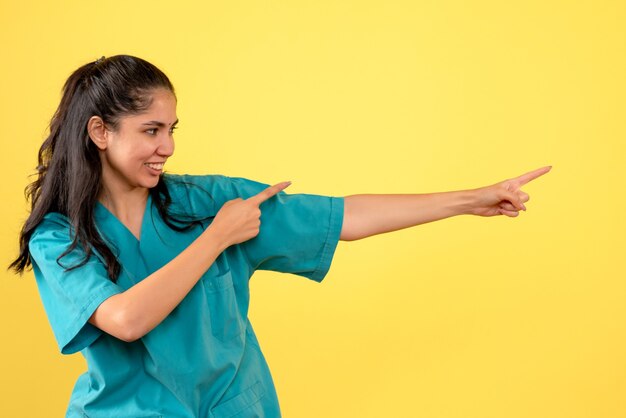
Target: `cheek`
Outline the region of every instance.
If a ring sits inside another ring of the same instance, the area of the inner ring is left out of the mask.
[[[145,161],[141,156],[142,155],[137,153],[138,149],[126,148],[118,148],[108,154],[108,159],[111,164],[118,169],[122,171],[130,170],[134,170],[138,167],[142,166]]]
[[[152,157],[156,151],[154,144],[139,137],[126,137],[114,144],[114,146],[110,147],[107,154],[109,159],[112,163],[120,168],[125,167],[129,169],[134,169],[140,167]]]
[[[147,144],[139,144],[132,147],[128,147],[124,150],[121,151],[124,153],[126,159],[130,162],[131,161],[137,164],[142,164],[147,161],[154,153],[154,147]]]

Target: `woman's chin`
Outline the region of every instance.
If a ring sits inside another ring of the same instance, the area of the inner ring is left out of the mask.
[[[145,177],[141,179],[142,180],[138,182],[140,187],[148,188],[148,189],[156,187],[159,181],[160,177],[161,176],[148,176],[150,177]]]

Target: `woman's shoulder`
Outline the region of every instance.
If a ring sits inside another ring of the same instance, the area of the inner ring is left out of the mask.
[[[214,187],[222,185],[226,185],[229,181],[229,177],[219,174],[204,174],[200,175],[188,174],[183,174],[163,173],[163,179],[169,187],[177,189],[180,188],[185,189],[197,187]]]
[[[164,173],[163,179],[167,187],[167,189],[173,200],[201,199],[206,198],[220,198],[220,196],[228,194],[230,189],[228,177],[220,174],[192,175],[194,174],[176,174]]]
[[[35,228],[31,236],[31,239],[37,235],[44,233],[49,233],[53,232],[57,233],[61,233],[65,235],[69,235],[72,229],[71,222],[67,216],[57,212],[47,212],[43,217],[41,221]]]
[[[72,235],[73,227],[68,217],[58,212],[50,212],[43,216],[41,221],[34,229],[29,239],[29,249],[32,253],[37,250],[43,251],[47,248],[58,245],[68,246],[72,241]]]
[[[167,191],[171,199],[171,205],[170,210],[176,214],[183,214],[195,216],[213,216],[222,205],[227,201],[232,199],[232,187],[230,186],[228,177],[220,174],[209,174],[201,175],[164,173],[162,178],[165,183]]]
[[[177,196],[177,193],[181,193],[194,196],[201,194],[208,195],[217,200],[227,199],[228,200],[238,197],[247,197],[246,195],[269,186],[267,184],[243,177],[229,176],[221,174],[205,174],[201,175],[185,174],[177,174],[165,173],[163,177],[170,193]]]
[[[163,177],[172,201],[175,211],[180,210],[184,212],[201,213],[205,215],[207,211],[213,216],[221,206],[228,201],[238,198],[246,199],[268,187],[267,184],[243,177],[231,176],[220,174],[205,174],[201,175],[164,173]]]

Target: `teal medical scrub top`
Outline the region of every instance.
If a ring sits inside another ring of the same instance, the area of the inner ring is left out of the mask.
[[[248,318],[249,280],[255,270],[270,270],[299,275],[320,283],[328,271],[338,242],[343,221],[344,198],[309,194],[288,194],[283,191],[261,204],[260,231],[256,237],[226,249],[174,310],[156,327],[140,339],[130,343],[117,339],[89,323],[88,319],[104,300],[129,288],[166,264],[193,242],[213,219],[184,232],[175,231],[166,225],[149,196],[146,207],[139,240],[111,213],[98,202],[95,210],[96,227],[121,262],[121,273],[116,284],[109,279],[101,256],[96,252],[84,266],[67,271],[57,263],[57,259],[67,248],[71,240],[68,218],[58,213],[48,213],[30,238],[30,250],[34,273],[41,298],[60,351],[65,355],[80,351],[87,361],[88,371],[79,376],[72,392],[66,417],[146,418],[151,417],[203,417],[218,418],[281,417],[280,408],[270,371]],[[245,199],[262,191],[270,185],[243,178],[218,175],[199,176],[164,174],[163,178],[172,197],[171,213],[213,217],[225,202],[240,197]],[[63,266],[68,267],[82,260],[84,251],[77,249],[59,261]]]

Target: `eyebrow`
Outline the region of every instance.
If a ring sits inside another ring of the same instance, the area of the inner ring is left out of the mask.
[[[153,121],[146,122],[141,125],[155,125],[158,127],[165,127],[166,125],[165,123],[158,121]],[[172,126],[176,126],[179,121],[178,118],[172,125]]]

